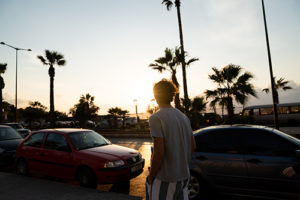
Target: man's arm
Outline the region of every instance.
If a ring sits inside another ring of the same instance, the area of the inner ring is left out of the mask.
[[[162,138],[157,137],[153,137],[153,141],[154,145],[153,152],[152,162],[151,165],[150,172],[147,178],[147,182],[151,185],[161,165],[162,160],[164,155],[164,139]]]

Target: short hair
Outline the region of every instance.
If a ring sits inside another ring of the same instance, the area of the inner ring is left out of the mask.
[[[162,80],[156,83],[153,88],[153,92],[156,100],[160,102],[161,103],[168,104],[173,101],[174,96],[178,93],[178,89],[173,82],[166,79],[162,79]]]

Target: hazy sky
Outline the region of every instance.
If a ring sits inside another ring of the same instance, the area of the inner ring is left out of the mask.
[[[36,57],[44,54],[45,49],[54,50],[63,54],[67,62],[66,66],[56,68],[56,73],[54,85],[55,99],[55,109],[66,112],[77,102],[82,94],[89,93],[95,97],[95,102],[100,108],[100,114],[105,114],[109,108],[117,106],[128,110],[133,113],[135,106],[133,99],[137,99],[139,107],[139,112],[145,112],[147,106],[153,97],[152,92],[153,83],[163,78],[171,78],[168,72],[160,74],[147,66],[157,58],[162,56],[166,47],[173,48],[179,45],[179,38],[176,8],[168,12],[160,0],[119,0],[115,1],[93,0],[37,0],[0,0],[0,41],[22,48],[31,48],[32,52],[20,51],[18,61],[18,107],[26,107],[29,101],[38,100],[49,108],[49,81],[48,68],[42,65]],[[185,50],[193,57],[199,57],[199,61],[191,65],[187,72],[189,97],[193,97],[202,94],[205,89],[212,89],[216,86],[207,78],[214,66],[220,68],[230,63],[241,65],[246,70],[252,72],[255,76],[253,83],[258,91],[270,85],[270,78],[261,4],[261,0],[182,0],[182,18]],[[276,77],[283,77],[290,81],[295,89],[285,93],[281,103],[287,102],[300,101],[300,0],[265,0],[266,11],[273,64],[273,72]],[[15,86],[15,51],[5,46],[0,45],[0,63],[8,63],[7,70],[3,76],[5,81],[4,99],[14,104]],[[249,104],[266,103],[271,103],[270,95],[265,95],[259,92],[261,98],[257,100],[250,100]],[[178,66],[178,80],[182,83],[181,70]]]

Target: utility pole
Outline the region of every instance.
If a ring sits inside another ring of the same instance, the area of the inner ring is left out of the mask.
[[[262,5],[264,21],[265,31],[266,39],[268,54],[269,68],[270,72],[271,86],[272,90],[273,108],[274,126],[277,129],[279,129],[278,115],[277,104],[279,102],[276,102],[276,91],[274,86],[275,86],[274,82],[274,78],[273,74],[272,65],[270,49],[268,34],[266,18],[265,11],[264,0],[262,0]]]

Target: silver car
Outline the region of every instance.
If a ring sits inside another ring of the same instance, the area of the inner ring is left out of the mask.
[[[205,128],[194,132],[197,147],[192,159],[190,166],[191,176],[189,188],[190,199],[201,199],[210,198],[214,195],[224,195],[247,196],[272,199],[296,199],[300,197],[300,173],[290,179],[283,175],[282,171],[287,167],[293,166],[299,163],[300,155],[300,140],[277,130],[262,126],[246,125],[223,125]]]

